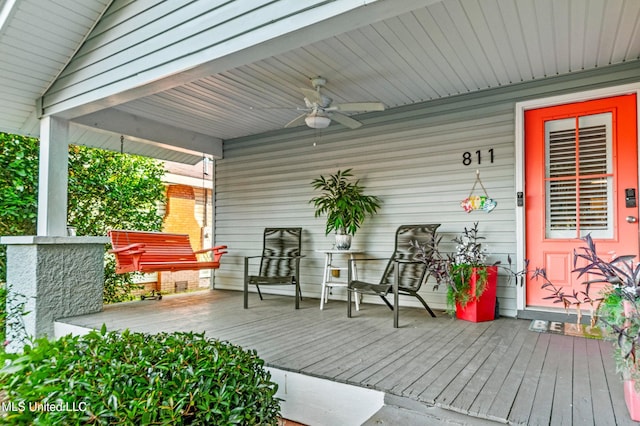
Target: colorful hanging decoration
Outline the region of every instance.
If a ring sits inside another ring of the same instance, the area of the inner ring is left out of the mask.
[[[470,192],[469,196],[464,200],[460,204],[463,209],[468,213],[475,210],[482,210],[488,213],[495,209],[497,205],[496,201],[488,196],[487,192],[480,178],[479,170],[476,170],[476,179]],[[484,192],[484,195],[473,195],[474,191],[478,182]]]

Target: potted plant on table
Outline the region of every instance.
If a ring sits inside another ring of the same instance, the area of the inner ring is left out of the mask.
[[[325,232],[326,236],[332,231],[336,231],[336,248],[346,250],[350,248],[351,238],[362,225],[367,216],[373,216],[380,207],[380,199],[375,196],[364,194],[364,187],[359,184],[359,180],[352,181],[348,178],[353,178],[352,169],[347,169],[343,171],[339,170],[334,174],[327,177],[321,176],[313,180],[311,184],[315,190],[321,190],[322,194],[313,198],[309,202],[315,206],[315,218],[325,214],[327,218]]]
[[[454,315],[459,319],[475,322],[489,321],[495,319],[498,267],[499,261],[491,265],[486,265],[486,248],[482,244],[483,237],[479,235],[478,221],[469,228],[465,227],[464,232],[452,240],[457,244],[455,254],[442,255],[438,248],[441,237],[436,240],[435,247],[424,247],[412,242],[417,254],[417,258],[427,263],[430,275],[435,279],[434,291],[438,289],[441,284],[447,285],[447,300],[448,312]]]
[[[640,299],[640,265],[632,254],[616,257],[610,260],[605,260],[598,256],[595,244],[589,234],[583,238],[586,245],[574,252],[574,272],[578,272],[578,277],[590,277],[584,283],[584,291],[565,293],[562,287],[557,287],[547,278],[545,270],[537,268],[532,276],[543,280],[542,288],[552,292],[548,298],[563,305],[567,311],[573,307],[577,309],[578,322],[581,322],[581,309],[587,305],[591,311],[591,326],[600,323],[605,332],[614,337],[614,357],[617,369],[624,381],[625,401],[632,420],[640,422],[640,360],[637,356],[637,350],[640,346],[640,314],[638,310]],[[604,290],[600,289],[593,284],[604,284]]]

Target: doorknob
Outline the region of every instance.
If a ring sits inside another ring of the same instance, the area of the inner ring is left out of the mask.
[[[630,223],[635,223],[639,220],[635,217],[633,216],[627,216],[626,219],[627,222]]]

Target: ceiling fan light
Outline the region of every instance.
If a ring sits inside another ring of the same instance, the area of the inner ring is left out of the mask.
[[[305,121],[308,127],[313,128],[319,129],[328,127],[331,121],[329,117],[314,112],[306,116]]]

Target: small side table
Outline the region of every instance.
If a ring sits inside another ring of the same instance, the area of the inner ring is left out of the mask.
[[[325,254],[325,259],[324,272],[321,293],[320,309],[323,310],[324,304],[328,302],[328,296],[329,292],[332,287],[347,287],[348,284],[346,279],[343,281],[336,281],[331,273],[334,271],[348,271],[349,265],[351,265],[352,269],[351,271],[353,279],[357,279],[357,271],[355,259],[355,255],[364,252],[363,250],[354,249],[344,250],[331,249],[327,250],[316,250],[316,252],[320,252]],[[333,255],[339,255],[348,256],[346,266],[336,266],[334,263]],[[359,310],[359,298],[356,294],[356,310]]]

